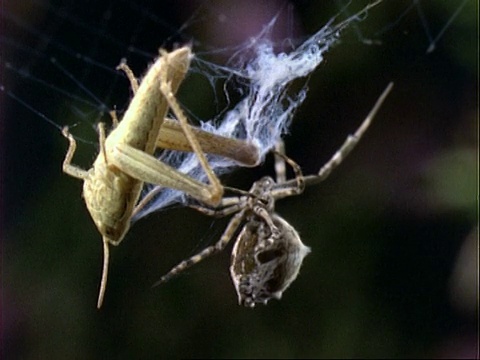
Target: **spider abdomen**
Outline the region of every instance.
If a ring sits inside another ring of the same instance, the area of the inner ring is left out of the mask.
[[[283,293],[296,278],[304,258],[310,251],[310,248],[304,245],[295,229],[286,221],[277,214],[272,214],[271,218],[276,231],[272,231],[269,225],[262,219],[258,217],[253,217],[245,224],[237,238],[233,249],[230,270],[231,276],[237,292],[239,304],[249,307],[253,307],[258,303],[266,304],[271,298],[280,299]]]

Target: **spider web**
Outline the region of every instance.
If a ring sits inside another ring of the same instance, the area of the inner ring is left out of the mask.
[[[225,5],[202,2],[187,6],[183,13],[174,3],[165,3],[155,11],[147,5],[131,1],[110,2],[102,6],[90,7],[71,1],[54,3],[38,0],[8,4],[2,14],[6,30],[1,36],[3,73],[2,88],[7,94],[8,108],[21,105],[60,130],[65,124],[72,128],[78,140],[89,145],[93,154],[97,151],[96,125],[100,120],[109,123],[108,111],[115,108],[121,113],[127,106],[131,93],[123,75],[114,68],[124,57],[139,77],[156,55],[157,47],[170,48],[187,42],[191,42],[196,54],[190,75],[179,96],[193,122],[211,132],[244,139],[258,146],[262,158],[289,129],[293,115],[306,98],[308,77],[322,62],[326,53],[342,39],[341,30],[350,27],[362,43],[380,45],[384,34],[413,14],[418,20],[425,50],[431,52],[468,1],[461,2],[445,23],[433,30],[419,0],[400,7],[383,4],[367,11],[365,3],[345,4],[336,2],[337,16],[323,16],[323,22],[310,37],[300,30],[293,11],[287,6],[274,2],[262,6],[261,20],[249,16],[255,29],[245,32],[240,21],[235,22]],[[160,159],[192,177],[205,182],[205,176],[193,154],[165,151],[159,154]],[[159,194],[137,215],[137,219],[175,203],[184,203],[190,200],[181,192],[147,185],[144,192],[155,191]],[[225,38],[203,40],[201,26],[213,20],[241,34],[233,43],[224,44]],[[381,7],[395,11],[393,19],[371,32],[368,39],[360,27],[383,11]],[[237,167],[236,163],[227,159],[210,156],[208,161],[219,176]],[[204,88],[210,94],[201,98],[213,104],[209,111],[195,109],[187,102]],[[159,14],[173,14],[169,20]],[[203,87],[196,91],[191,89],[199,84]],[[183,94],[193,93],[184,100]]]

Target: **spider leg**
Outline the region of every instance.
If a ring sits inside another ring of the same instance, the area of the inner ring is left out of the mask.
[[[285,154],[285,145],[283,140],[279,140],[275,146],[274,156],[275,160],[274,167],[275,167],[276,177],[276,183],[279,184],[284,183],[287,181],[286,174],[286,162],[284,158],[280,154],[286,155]]]
[[[325,165],[323,165],[317,175],[309,175],[304,177],[304,182],[309,185],[316,184],[325,180],[335,168],[339,166],[346,157],[355,147],[367,130],[375,116],[393,87],[393,83],[391,81],[380,96],[371,110],[365,119],[353,135],[349,135],[345,141]],[[292,180],[285,182],[285,185],[290,185],[294,182]]]
[[[268,210],[261,206],[254,206],[253,208],[253,212],[262,219],[263,219],[270,229],[271,235],[268,239],[269,243],[271,244],[275,241],[279,239],[282,234],[280,230],[273,222],[273,220],[271,214]]]
[[[343,160],[354,148],[367,130],[371,123],[371,122],[391,90],[393,86],[393,83],[389,83],[389,84],[378,99],[374,106],[363,122],[353,135],[348,136],[345,142],[340,148],[324,166],[320,170],[317,176],[319,182],[325,180],[335,168],[339,166]]]
[[[206,215],[219,218],[227,216],[240,211],[241,209],[245,207],[244,203],[238,203],[219,209],[215,208],[215,209],[196,204],[189,205],[189,208],[190,207]]]
[[[275,167],[277,174],[277,184],[278,188],[272,189],[271,194],[275,199],[280,199],[286,197],[303,193],[305,187],[305,183],[303,174],[300,166],[294,161],[288,157],[284,154],[285,150],[284,145],[282,140],[276,147],[274,151],[275,157]],[[286,180],[285,163],[288,163],[292,168],[295,174],[295,178],[287,182]]]
[[[197,254],[193,256],[188,259],[181,262],[170,270],[166,275],[162,276],[160,280],[155,283],[152,287],[157,286],[168,281],[175,276],[180,273],[203,260],[210,256],[219,252],[223,250],[228,243],[232,238],[245,216],[245,210],[242,210],[235,215],[230,221],[226,229],[218,242],[214,245],[206,248]]]
[[[214,208],[210,207],[200,204],[191,204],[188,206],[206,215],[216,217],[218,218],[227,216],[240,211],[241,210],[246,207],[246,201],[244,197],[227,197],[222,199],[219,205]]]

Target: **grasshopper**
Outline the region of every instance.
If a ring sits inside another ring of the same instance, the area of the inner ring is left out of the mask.
[[[107,136],[103,122],[98,125],[100,151],[90,170],[85,170],[72,164],[72,159],[76,149],[76,142],[66,126],[63,130],[63,134],[70,142],[63,164],[63,170],[66,174],[83,180],[83,195],[88,210],[96,226],[102,237],[104,254],[103,268],[97,305],[99,309],[103,302],[107,282],[110,245],[116,246],[121,243],[130,226],[132,215],[137,211],[136,207],[145,182],[182,191],[209,206],[217,206],[223,197],[224,188],[208,163],[204,151],[228,157],[250,166],[257,164],[259,160],[258,152],[255,146],[240,140],[227,138],[192,128],[174,96],[189,68],[192,56],[191,49],[186,46],[170,52],[160,50],[160,55],[149,69],[139,85],[131,72],[124,64],[123,68],[130,80],[134,92],[134,96],[121,121],[114,121],[115,127]],[[161,147],[195,152],[208,178],[208,184],[200,182],[180,172],[155,158],[153,154],[157,147]],[[169,108],[170,108],[179,121],[165,119]]]

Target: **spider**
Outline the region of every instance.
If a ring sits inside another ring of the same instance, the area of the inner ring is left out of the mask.
[[[210,216],[222,217],[234,214],[219,241],[215,244],[206,248],[197,254],[183,261],[173,268],[157,282],[153,286],[163,283],[213,254],[222,251],[234,236],[238,232],[231,256],[230,274],[237,293],[239,304],[252,308],[257,304],[266,304],[271,298],[280,299],[283,293],[297,277],[304,258],[310,252],[310,248],[303,244],[298,233],[288,222],[275,212],[275,201],[287,197],[301,194],[306,185],[318,183],[326,179],[330,174],[354,148],[366,131],[393,86],[391,82],[383,92],[368,115],[353,135],[348,136],[346,140],[325,165],[324,164],[316,175],[303,176],[300,166],[284,154],[283,142],[274,150],[275,158],[276,181],[270,177],[264,177],[254,183],[249,192],[228,188],[241,194],[240,196],[224,197],[218,207],[211,208],[201,205],[190,206]],[[295,175],[294,179],[286,180],[286,163],[291,166]]]

